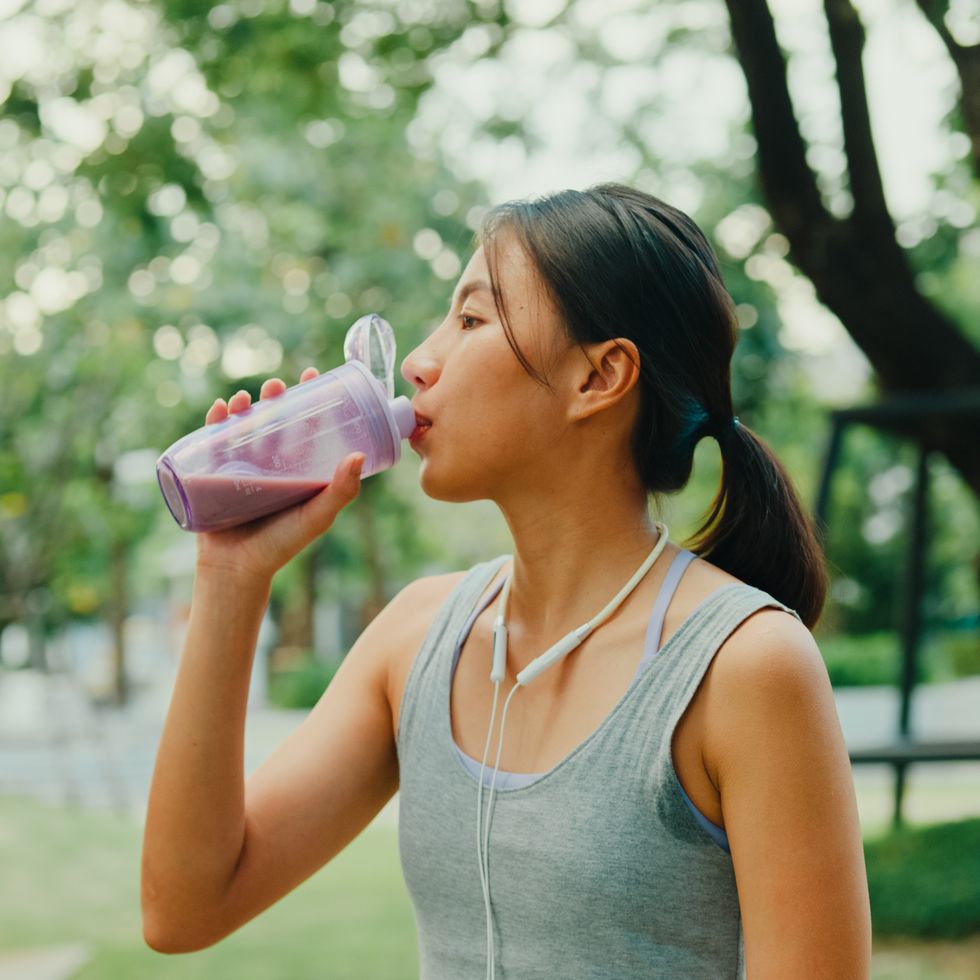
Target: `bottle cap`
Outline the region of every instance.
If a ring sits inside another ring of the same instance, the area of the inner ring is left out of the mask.
[[[350,328],[345,337],[344,348],[345,362],[355,360],[363,363],[384,388],[388,399],[392,399],[394,392],[393,380],[396,355],[396,344],[394,334],[389,323],[377,314],[368,314],[359,318]]]

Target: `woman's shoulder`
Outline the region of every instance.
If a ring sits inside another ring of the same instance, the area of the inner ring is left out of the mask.
[[[812,634],[793,611],[766,592],[734,578],[735,583],[754,589],[761,604],[740,621],[719,648],[712,660],[704,680],[705,717],[710,719],[705,731],[704,758],[715,762],[715,772],[726,752],[737,751],[747,725],[777,730],[783,724],[791,726],[793,717],[800,719],[809,716],[803,705],[811,709],[818,705],[828,716],[833,714],[833,695],[828,673],[818,646]]]
[[[473,580],[480,586],[478,591],[482,593],[486,591],[486,587],[498,578],[500,569],[510,555],[501,555],[494,558],[481,561],[465,569],[441,572],[422,576],[411,581],[402,589],[398,596],[405,605],[418,609],[422,613],[434,613],[461,586],[468,580]]]
[[[390,652],[395,659],[399,660],[413,653],[421,643],[439,610],[467,576],[467,571],[454,571],[421,576],[408,582],[392,599],[379,615],[394,629],[385,632],[397,635],[398,641]]]
[[[813,637],[794,610],[767,591],[732,574],[699,555],[685,576],[695,587],[690,591],[697,596],[697,601],[703,601],[716,593],[737,586],[741,587],[743,594],[755,601],[760,607],[741,622],[727,640],[726,645],[753,647],[759,639],[770,636],[775,629],[783,640],[803,644],[813,644]]]
[[[397,642],[389,652],[389,687],[395,704],[399,702],[401,691],[416,655],[440,610],[472,575],[480,583],[490,584],[498,575],[487,576],[492,566],[498,564],[503,556],[494,559],[480,562],[466,569],[423,575],[406,584],[380,615],[390,617],[391,625],[397,624]],[[480,597],[474,591],[473,603]],[[480,595],[487,590],[482,587]]]
[[[729,697],[742,689],[777,688],[808,683],[822,685],[827,675],[821,654],[812,634],[791,608],[766,591],[733,575],[703,558],[692,563],[686,605],[680,612],[685,613],[712,597],[724,602],[726,593],[733,596],[738,606],[739,621],[721,644],[709,667],[708,685],[723,692],[720,700],[730,703]]]

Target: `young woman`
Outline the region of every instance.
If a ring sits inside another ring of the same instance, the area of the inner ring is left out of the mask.
[[[153,779],[144,841],[143,912],[146,941],[158,951],[190,951],[215,943],[297,886],[351,842],[398,789],[401,860],[416,914],[422,978],[751,978],[755,980],[857,980],[870,974],[870,919],[861,838],[850,768],[826,671],[810,632],[825,599],[823,559],[789,479],[763,441],[732,416],[729,370],[737,329],[715,256],[689,217],[649,195],[616,184],[495,208],[455,291],[448,317],[403,362],[402,375],[414,386],[421,488],[443,501],[494,500],[513,534],[513,551],[465,571],[419,579],[403,588],[357,640],[315,710],[247,781],[243,781],[243,732],[250,665],[273,574],[326,530],[358,491],[358,456],[348,457],[324,492],[298,507],[237,529],[200,536],[191,618]],[[701,532],[684,549],[648,513],[648,503],[686,486],[696,443],[706,435],[719,441],[723,482]],[[250,405],[244,390],[207,412],[210,424]],[[286,385],[270,378],[260,397],[276,397]]]

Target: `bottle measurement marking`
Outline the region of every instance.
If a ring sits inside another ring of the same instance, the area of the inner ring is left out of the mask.
[[[260,493],[264,488],[260,485],[255,485],[252,480],[234,478],[233,482],[234,488],[236,492],[243,492],[246,496]]]
[[[329,401],[324,401],[305,411],[263,426],[259,431],[250,431],[236,438],[229,438],[226,444],[227,449],[235,450],[248,445],[258,439],[273,435],[282,429],[299,423],[311,421],[316,416],[325,412],[335,412],[338,405],[342,404],[346,400],[343,398],[336,398]]]

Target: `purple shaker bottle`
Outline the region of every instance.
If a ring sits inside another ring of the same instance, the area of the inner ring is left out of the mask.
[[[416,426],[414,411],[407,397],[392,398],[395,343],[390,325],[375,314],[362,317],[349,329],[344,346],[346,364],[292,388],[275,398],[259,402],[217,424],[204,426],[176,441],[156,462],[157,477],[166,503],[179,526],[193,532],[223,530],[297,504],[324,489],[344,456],[357,451],[365,453],[362,478],[392,467],[401,457],[401,440],[409,437]]]

